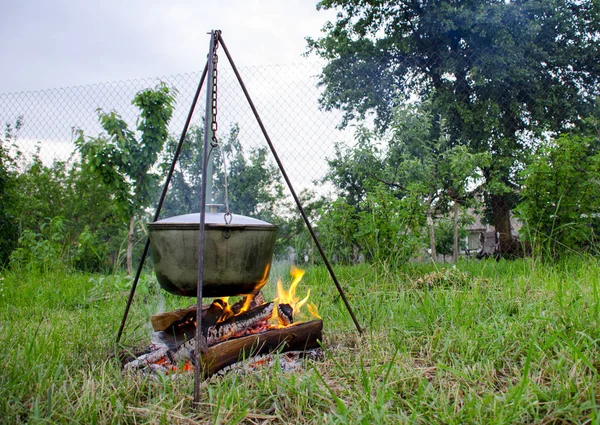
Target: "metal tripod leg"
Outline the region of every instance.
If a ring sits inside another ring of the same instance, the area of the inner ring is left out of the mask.
[[[157,221],[165,199],[169,184],[171,179],[185,139],[200,93],[202,87],[208,71],[208,61],[204,69],[191,106],[177,147],[159,200],[155,213],[153,221]],[[147,238],[140,262],[132,285],[127,303],[117,336],[116,343],[120,341],[132,302],[149,248],[149,239]]]
[[[224,51],[248,102],[259,125],[269,147],[285,180],[306,225],[337,289],[360,335],[363,331],[358,322],[341,286],[325,253],[311,224],[297,195],[269,136],[253,102],[222,38],[221,36],[219,40]]]

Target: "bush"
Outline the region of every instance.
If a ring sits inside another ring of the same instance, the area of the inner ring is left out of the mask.
[[[45,220],[40,226],[40,232],[38,233],[28,229],[24,230],[19,240],[19,245],[10,255],[10,268],[43,271],[49,271],[66,268],[69,262],[69,251],[65,234],[65,224],[62,217],[54,217],[56,218]]]
[[[14,170],[14,158],[10,155],[9,146],[14,137],[13,130],[18,130],[22,124],[19,118],[14,126],[8,125],[5,126],[4,137],[0,137],[0,236],[0,269],[7,261],[10,254],[16,245],[18,237],[18,224],[14,208],[16,193],[16,173]]]
[[[318,224],[318,229],[322,238],[322,242],[338,261],[345,263],[358,261],[358,251],[370,261],[397,264],[403,263],[416,254],[422,244],[420,233],[423,225],[424,214],[422,205],[416,197],[408,196],[399,199],[382,185],[375,187],[367,193],[365,200],[361,201],[358,208],[353,207],[340,198],[325,207]]]
[[[516,212],[525,225],[522,237],[541,255],[554,258],[569,252],[598,251],[598,234],[600,222],[600,154],[597,141],[592,138],[568,134],[563,135],[539,151],[522,175],[524,179],[522,193],[522,202]]]

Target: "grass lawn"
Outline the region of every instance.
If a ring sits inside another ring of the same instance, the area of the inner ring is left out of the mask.
[[[170,376],[124,376],[114,354],[123,348],[113,344],[126,301],[129,282],[123,277],[65,273],[5,272],[0,275],[0,423],[181,423],[311,424],[438,423],[450,424],[537,423],[551,424],[600,423],[600,267],[596,259],[571,259],[553,265],[530,261],[463,261],[456,266],[412,265],[399,268],[366,265],[336,269],[366,334],[359,337],[324,267],[309,268],[301,285],[312,288],[311,296],[324,320],[326,359],[308,364],[302,372],[284,373],[275,368],[251,374],[214,377],[202,383],[202,402],[198,411],[192,407],[193,373]],[[139,286],[122,342],[126,348],[135,349],[149,344],[150,316],[161,307],[167,310],[190,305],[195,300],[171,296],[159,290],[151,274]],[[285,274],[283,269],[275,270],[273,278]]]

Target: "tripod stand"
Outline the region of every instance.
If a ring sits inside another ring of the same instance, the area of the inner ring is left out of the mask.
[[[201,329],[202,294],[204,265],[204,245],[208,158],[210,133],[216,131],[217,83],[217,61],[216,50],[220,45],[224,52],[265,139],[308,230],[341,297],[359,333],[363,332],[328,259],[311,224],[299,198],[296,193],[246,87],[221,35],[221,30],[210,31],[211,37],[207,62],[203,71],[176,149],[154,216],[154,221],[158,220],[175,167],[178,159],[205,79],[208,74],[213,81],[207,91],[204,130],[203,162],[200,197],[200,229],[199,245],[196,336],[194,402],[199,402],[199,385],[201,377],[201,356],[207,347]],[[131,289],[117,337],[116,342],[120,341],[141,273],[149,248],[150,242],[147,238]]]

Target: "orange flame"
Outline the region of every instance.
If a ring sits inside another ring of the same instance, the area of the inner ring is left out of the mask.
[[[288,304],[292,308],[294,321],[298,318],[302,316],[302,308],[306,305],[309,314],[318,319],[322,319],[318,314],[317,306],[313,303],[307,304],[312,290],[308,289],[306,296],[302,298],[297,294],[297,288],[306,272],[292,265],[290,271],[292,281],[288,290],[285,290],[281,279],[278,279],[276,286],[277,296],[273,301],[274,305],[273,313],[269,321],[273,327],[283,327],[287,325],[280,322],[278,315],[278,305],[283,304]],[[253,296],[246,296],[240,310],[235,314],[229,302],[229,297],[222,297],[218,300],[223,309],[216,323],[220,323],[235,315],[248,311],[253,300]]]
[[[321,319],[321,318],[318,314],[318,310],[317,306],[313,303],[311,303],[307,305],[307,307],[311,315],[317,319]]]
[[[281,279],[278,279],[277,284],[277,298],[274,299],[275,306],[272,319],[278,321],[277,310],[277,306],[280,304],[288,304],[292,307],[294,319],[300,315],[302,308],[307,302],[310,296],[310,289],[308,289],[307,294],[304,298],[300,299],[296,290],[304,275],[305,271],[298,268],[292,265],[290,270],[290,274],[292,277],[292,281],[290,285],[289,290],[285,290]],[[309,313],[313,316],[320,319],[316,306],[313,303],[308,306]]]
[[[234,313],[232,307],[229,303],[229,297],[223,297],[219,298],[223,307],[223,309],[216,323],[220,323],[228,319],[233,316],[238,315],[246,311],[248,311],[252,302],[252,296],[245,296],[243,305],[237,313]]]
[[[248,295],[244,297],[244,303],[240,310],[238,314],[240,314],[249,310],[252,300],[252,296]]]
[[[222,301],[223,306],[223,310],[218,320],[216,321],[219,323],[224,321],[233,316],[234,314],[228,302],[229,298],[230,297],[223,297],[219,299]]]

